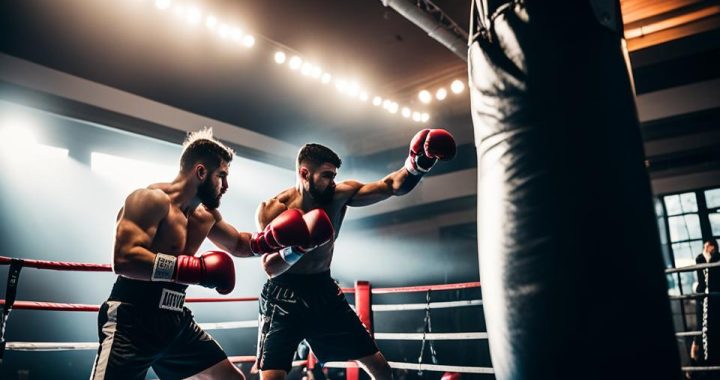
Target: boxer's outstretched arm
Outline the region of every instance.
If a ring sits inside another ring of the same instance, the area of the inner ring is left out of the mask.
[[[393,195],[403,195],[411,191],[420,181],[423,176],[431,170],[438,160],[448,160],[453,158],[456,152],[456,145],[453,137],[448,131],[441,129],[425,129],[416,133],[410,142],[409,153],[403,168],[388,175],[380,181],[364,184],[354,181],[345,181],[342,186],[338,185],[336,192],[351,194],[346,203],[349,206],[365,206],[373,204],[388,198]]]
[[[215,223],[209,232],[208,237],[215,245],[224,250],[237,257],[248,257],[253,256],[250,246],[251,234],[246,232],[239,232],[235,227],[223,220],[221,214],[216,210],[212,210],[211,213],[215,219]]]
[[[350,194],[346,205],[353,207],[367,206],[381,201],[387,199],[392,196],[399,196],[408,193],[419,181],[414,178],[405,168],[402,168],[389,174],[382,179],[374,182],[366,183],[362,183],[353,180],[345,181],[337,185],[336,192],[341,194],[344,193]]]
[[[150,250],[151,245],[161,221],[168,215],[170,204],[169,199],[166,194],[158,190],[142,189],[135,191],[127,197],[125,204],[119,215],[114,244],[113,269],[115,273],[131,278],[142,280],[151,280],[156,254]]]

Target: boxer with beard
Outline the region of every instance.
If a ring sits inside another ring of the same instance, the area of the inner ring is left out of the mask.
[[[90,379],[144,379],[150,366],[161,379],[244,379],[243,375],[229,360],[217,342],[197,325],[190,310],[184,306],[185,291],[188,285],[195,284],[215,289],[222,294],[231,293],[235,284],[234,264],[227,252],[237,257],[247,257],[287,246],[306,243],[309,237],[297,232],[308,231],[303,216],[289,213],[269,225],[269,233],[252,234],[238,231],[223,219],[218,210],[221,198],[228,188],[229,164],[233,157],[233,151],[213,138],[211,128],[189,134],[184,144],[179,173],[172,182],[153,184],[130,194],[118,214],[113,257],[113,270],[118,276],[108,300],[101,306],[98,317],[98,332],[100,344]],[[194,256],[205,238],[209,238],[221,251],[211,251]]]
[[[258,352],[256,364],[263,380],[279,380],[285,378],[290,369],[295,349],[304,338],[321,362],[354,360],[374,379],[392,379],[392,371],[385,358],[379,351],[374,341],[346,300],[345,296],[330,274],[334,245],[348,207],[367,206],[395,196],[403,195],[410,192],[439,159],[449,160],[455,155],[456,145],[450,133],[441,129],[425,129],[416,134],[410,144],[410,151],[403,167],[379,180],[367,184],[352,180],[336,183],[335,178],[342,161],[330,148],[317,144],[306,144],[299,152],[296,164],[297,184],[258,206],[257,223],[260,231],[288,210],[300,210],[312,237],[307,244],[288,247],[263,255],[262,262],[269,279],[262,290],[260,302],[260,326],[258,334]],[[333,236],[330,240],[325,239],[326,234]]]

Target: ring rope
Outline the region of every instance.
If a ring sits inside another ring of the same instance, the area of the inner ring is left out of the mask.
[[[0,265],[9,265],[14,260],[19,261],[23,267],[27,267],[41,269],[75,271],[111,272],[112,268],[110,264],[82,263],[65,262],[41,260],[12,258],[3,256],[0,256]]]
[[[425,371],[452,372],[486,374],[494,374],[493,368],[489,367],[454,366],[448,365],[424,364],[397,362],[388,361],[391,368]],[[358,368],[357,364],[353,362],[326,362],[322,367],[331,368]]]
[[[240,328],[245,328],[258,327],[259,325],[258,320],[249,320],[245,321],[236,321],[226,322],[204,323],[200,323],[198,324],[202,329],[207,330],[233,329]]]
[[[461,332],[459,333],[425,333],[427,334],[419,333],[375,333],[373,337],[377,340],[424,340],[422,339],[431,340],[484,340],[489,338],[487,332]]]
[[[427,306],[432,309],[447,308],[474,306],[479,306],[483,305],[482,300],[464,300],[460,301],[436,302],[429,303],[429,307],[427,303],[408,304],[399,304],[377,305],[372,306],[372,311],[393,311],[416,310],[425,310]]]
[[[446,284],[436,285],[412,286],[404,287],[382,288],[374,288],[371,290],[372,294],[404,293],[411,292],[425,292],[430,290],[434,291],[441,290],[454,290],[461,289],[476,288],[480,287],[480,282],[469,282],[465,283]]]
[[[111,264],[81,263],[28,259],[23,259],[0,256],[0,265],[10,265],[14,260],[21,263],[22,267],[27,267],[39,269],[79,271],[113,272]],[[378,288],[372,289],[372,293],[377,294],[413,292],[424,292],[430,290],[450,290],[472,288],[480,287],[480,282],[470,282],[464,283],[433,285],[383,288]],[[355,293],[355,288],[341,288],[342,291],[348,293]],[[209,303],[215,301],[205,301]]]
[[[685,367],[681,367],[681,371],[689,372],[702,371],[720,371],[720,366],[687,366]]]

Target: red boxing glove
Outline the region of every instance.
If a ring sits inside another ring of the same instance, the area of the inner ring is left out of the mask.
[[[456,151],[456,144],[452,135],[447,131],[443,129],[432,129],[427,135],[427,137],[424,142],[424,150],[426,155],[431,158],[436,158],[442,160],[449,160],[455,157]]]
[[[322,209],[314,209],[305,214],[303,218],[308,228],[310,235],[310,243],[306,246],[298,246],[282,248],[279,252],[281,257],[288,265],[293,265],[298,261],[308,252],[333,240],[335,235],[334,228],[330,219],[326,212]]]
[[[411,141],[409,149],[409,154],[404,167],[413,175],[424,175],[434,166],[438,159],[447,160],[452,159],[456,152],[456,145],[453,137],[448,131],[441,129],[425,129],[418,132]]]
[[[220,251],[209,251],[204,253],[199,257],[184,255],[178,256],[175,268],[174,280],[179,283],[186,284],[198,284],[205,287],[214,288],[221,294],[228,294],[234,289],[235,283],[235,270],[232,258],[227,253]]]
[[[250,246],[252,252],[257,255],[271,252],[275,252],[282,248],[290,246],[305,246],[309,245],[310,239],[310,233],[303,217],[302,211],[295,209],[288,209],[271,221],[262,232],[256,233],[251,237]]]
[[[310,234],[310,242],[309,246],[303,246],[301,247],[307,251],[327,243],[334,239],[335,231],[334,233],[334,228],[330,219],[326,212],[322,209],[313,209],[304,215],[303,218],[306,224]]]

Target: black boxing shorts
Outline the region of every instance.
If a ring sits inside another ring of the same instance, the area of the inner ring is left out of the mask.
[[[319,274],[304,275],[287,273],[269,280],[264,286],[259,304],[260,314],[257,361],[259,370],[279,369],[289,372],[295,350],[304,338],[309,344],[320,362],[356,360],[376,353],[378,349],[373,339],[354,311],[350,307],[343,293],[327,271]]]
[[[93,368],[91,379],[144,379],[150,366],[161,379],[180,379],[192,376],[226,359],[226,355],[217,342],[197,325],[190,310],[183,306],[185,286],[171,283],[147,282],[118,277],[110,297],[101,307],[98,316],[98,332],[100,344]]]

